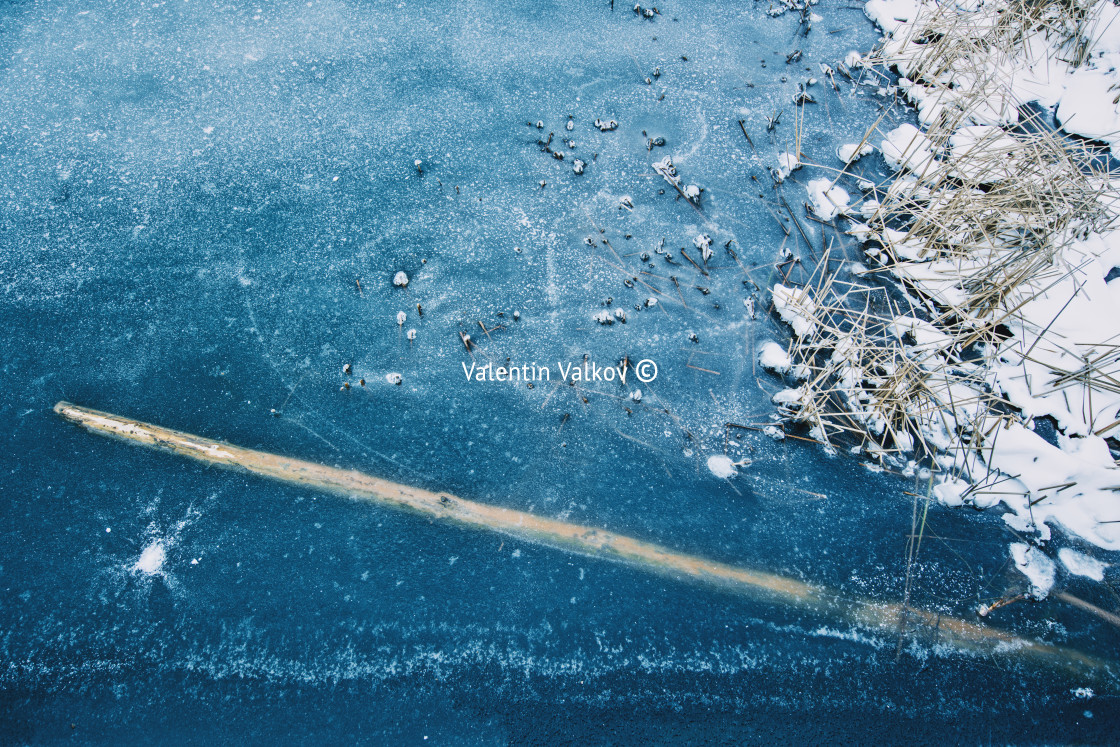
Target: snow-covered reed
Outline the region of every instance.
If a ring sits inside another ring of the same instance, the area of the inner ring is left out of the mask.
[[[886,32],[878,48],[860,62],[867,71],[884,66],[900,74],[898,89],[916,109],[919,127],[874,125],[852,153],[877,143],[894,176],[882,185],[869,185],[862,206],[852,206],[850,233],[861,239],[872,270],[897,280],[902,293],[837,281],[826,255],[807,281],[774,286],[775,309],[794,329],[787,374],[796,384],[774,397],[782,413],[829,446],[864,450],[884,463],[912,469],[923,460],[942,474],[936,495],[946,503],[1007,504],[1009,524],[1047,539],[1049,520],[1106,549],[1120,549],[1120,477],[1107,440],[1120,434],[1120,283],[1107,283],[1111,269],[1120,264],[1120,202],[1106,144],[1075,138],[1051,126],[1053,111],[1062,122],[1120,119],[1109,90],[1120,90],[1120,43],[1097,53],[1095,46],[1120,11],[1107,2],[1002,0],[980,3],[939,4],[914,0],[870,0],[867,11]],[[1057,424],[1056,447],[1034,431],[1034,420],[1047,415]],[[1071,101],[1069,92],[1091,72],[1098,96]]]

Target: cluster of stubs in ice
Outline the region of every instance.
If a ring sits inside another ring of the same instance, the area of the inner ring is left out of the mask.
[[[912,470],[928,464],[932,494],[947,505],[1008,506],[1007,523],[1043,542],[1051,537],[1047,521],[1102,548],[1120,550],[1120,473],[1113,455],[1120,450],[1120,318],[1120,231],[1116,227],[1120,204],[1110,151],[1120,134],[1120,9],[1108,2],[1027,3],[1016,0],[947,4],[908,0],[871,0],[866,11],[886,33],[877,49],[859,62],[862,74],[884,85],[898,74],[897,91],[916,111],[918,125],[873,126],[861,142],[840,149],[845,168],[878,148],[894,175],[879,184],[859,182],[865,196],[854,205],[832,177],[808,183],[814,211],[823,220],[845,217],[849,233],[861,241],[865,261],[853,267],[868,283],[842,282],[829,268],[828,255],[804,285],[780,284],[772,288],[774,308],[795,334],[787,350],[773,344],[763,351],[763,363],[793,380],[774,400],[786,418],[808,425],[812,436],[830,446],[868,453],[881,463]],[[893,278],[892,293],[869,278]],[[779,170],[801,165],[795,153]]]

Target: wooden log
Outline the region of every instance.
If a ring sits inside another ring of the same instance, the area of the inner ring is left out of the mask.
[[[923,634],[934,637],[938,643],[1001,657],[1030,656],[1056,668],[1115,685],[1117,664],[1091,657],[1075,650],[1046,644],[983,625],[903,605],[847,597],[825,587],[765,571],[741,567],[678,552],[653,543],[598,528],[567,523],[521,511],[467,500],[445,493],[400,484],[358,472],[246,448],[60,401],[53,409],[61,417],[89,431],[208,464],[411,512],[473,528],[494,531],[519,539],[584,555],[620,562],[639,569],[687,581],[693,581],[778,604],[792,606],[891,635]]]

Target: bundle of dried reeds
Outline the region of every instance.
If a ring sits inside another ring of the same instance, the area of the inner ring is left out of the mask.
[[[806,424],[814,437],[833,447],[845,441],[879,458],[899,461],[926,456],[946,468],[987,477],[983,452],[1001,423],[1023,418],[993,384],[992,364],[1013,354],[1027,360],[1036,349],[1050,353],[1051,386],[1120,393],[1120,345],[1075,344],[1054,339],[1046,319],[1022,319],[1021,308],[1074,277],[1085,267],[1078,243],[1115,225],[1120,201],[1105,160],[1091,144],[1065,136],[1018,99],[1010,77],[1025,47],[1044,39],[1073,65],[1089,55],[1092,2],[1003,0],[966,13],[949,4],[924,6],[918,17],[889,34],[863,64],[891,66],[904,76],[899,87],[913,93],[924,130],[907,125],[883,133],[883,154],[897,172],[886,184],[875,185],[863,208],[864,221],[849,232],[861,236],[877,271],[896,277],[916,299],[909,310],[893,307],[886,297],[870,304],[875,288],[841,284],[829,274],[827,254],[806,283],[774,287],[775,308],[796,330],[789,351],[792,375],[802,383],[774,398],[786,418]],[[877,141],[878,121],[860,143]],[[1098,433],[1120,428],[1119,420]],[[1018,335],[1010,345],[1012,320]]]

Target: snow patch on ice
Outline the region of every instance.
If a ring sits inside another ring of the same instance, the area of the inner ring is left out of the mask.
[[[823,178],[809,181],[808,188],[812,212],[823,220],[831,220],[839,215],[846,214],[850,199],[849,194],[843,188],[833,185],[831,179]]]
[[[788,354],[784,348],[775,342],[770,341],[764,344],[759,354],[759,363],[765,369],[784,374],[790,372],[792,365],[791,360]]]
[[[147,576],[152,576],[161,573],[166,559],[166,542],[162,539],[154,539],[142,551],[139,557],[132,567],[132,571]]]
[[[797,336],[802,337],[812,334],[818,327],[812,319],[817,306],[806,289],[789,287],[781,284],[775,284],[772,289],[772,297],[774,305],[781,319],[791,326]]]
[[[886,138],[881,143],[881,152],[888,165],[895,170],[905,169],[920,175],[930,168],[934,160],[932,140],[910,123],[905,123],[888,132]]]
[[[1031,584],[1031,590],[1030,595],[1036,599],[1040,600],[1046,597],[1054,584],[1056,568],[1054,562],[1036,547],[1023,543],[1013,543],[1010,547],[1012,557],[1017,569],[1027,577]]]
[[[873,152],[873,146],[866,142],[861,145],[857,143],[840,145],[838,149],[838,157],[846,164],[850,164],[864,155],[867,155]]]
[[[1062,548],[1058,553],[1059,560],[1069,573],[1089,578],[1096,581],[1103,581],[1105,570],[1109,565],[1084,554],[1068,548]]]
[[[710,472],[715,476],[719,478],[728,479],[738,474],[735,462],[727,456],[718,454],[709,457],[707,461],[707,466]]]
[[[792,172],[800,168],[802,164],[798,156],[794,153],[784,152],[778,155],[778,167],[774,172],[775,180],[780,183],[790,176]]]

